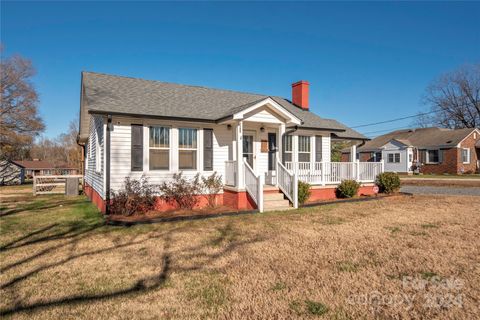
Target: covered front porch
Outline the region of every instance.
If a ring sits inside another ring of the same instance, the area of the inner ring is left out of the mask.
[[[225,162],[225,183],[227,190],[235,192],[246,192],[261,212],[264,208],[264,197],[265,185],[270,192],[272,186],[277,188],[288,200],[294,208],[298,208],[298,181],[306,182],[314,186],[330,186],[334,188],[343,180],[350,179],[363,183],[373,183],[377,175],[383,171],[383,162],[359,162],[355,160],[348,162],[330,162],[331,147],[330,140],[331,133],[326,130],[314,130],[300,128],[301,121],[276,105],[274,100],[262,102],[250,110],[224,122],[232,132],[232,143],[229,160]]]

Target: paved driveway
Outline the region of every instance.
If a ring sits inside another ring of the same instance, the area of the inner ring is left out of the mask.
[[[424,194],[445,195],[465,195],[480,196],[480,187],[453,187],[421,186],[407,186],[401,186],[401,191],[404,192],[416,194]]]

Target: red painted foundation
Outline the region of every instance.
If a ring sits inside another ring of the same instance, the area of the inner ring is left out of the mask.
[[[92,201],[102,213],[106,213],[106,201],[101,197],[99,193],[86,183],[84,185],[84,192],[87,197]]]
[[[322,200],[332,200],[337,198],[336,195],[335,190],[336,192],[336,187],[332,186],[333,187],[317,188],[313,188],[310,190],[311,194],[307,202],[314,202]],[[373,195],[375,194],[373,185],[369,185],[367,186],[361,186],[358,191],[357,195],[361,196],[362,195]]]
[[[223,205],[239,211],[246,210],[253,210],[257,208],[256,204],[246,191],[237,192],[232,190],[224,189],[223,194],[216,195],[216,202],[219,206]],[[335,186],[330,187],[312,188],[311,190],[311,194],[307,202],[315,202],[323,200],[329,200],[336,199]],[[93,202],[102,213],[106,213],[106,202],[92,187],[85,183],[84,192],[89,199]],[[161,212],[178,209],[177,205],[169,203],[159,197],[155,205],[155,209]],[[358,193],[359,196],[364,195],[374,195],[374,185],[368,185],[366,186],[361,186]],[[206,207],[208,205],[208,201],[206,197],[202,195],[198,195],[198,204],[194,207],[197,209]],[[270,191],[274,193],[279,191]]]
[[[178,209],[178,205],[171,203],[167,202],[163,199],[159,197],[156,202],[155,205],[155,210],[162,212],[167,211]],[[203,208],[208,206],[208,200],[205,195],[194,196],[198,199],[198,202],[194,209],[198,209]],[[224,198],[223,194],[218,194],[216,195],[215,196],[217,205],[220,206],[224,205]]]
[[[223,200],[223,204],[234,209],[239,210],[252,210],[257,208],[256,204],[246,191],[237,192],[235,191],[224,189]]]

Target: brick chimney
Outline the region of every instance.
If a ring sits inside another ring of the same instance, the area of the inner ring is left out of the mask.
[[[293,104],[299,107],[304,110],[309,110],[309,83],[306,81],[302,80],[292,84],[292,100]]]

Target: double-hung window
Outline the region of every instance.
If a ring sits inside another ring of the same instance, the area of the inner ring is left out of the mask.
[[[178,128],[179,141],[178,145],[179,151],[179,170],[197,170],[197,144],[197,129],[187,128]]]
[[[427,153],[427,163],[432,163],[434,164],[439,162],[439,150],[428,150]]]
[[[284,138],[284,149],[283,154],[284,152],[283,159],[284,163],[288,162],[292,162],[293,145],[292,140],[292,136],[290,135],[285,135]]]
[[[299,162],[310,162],[310,154],[311,150],[310,143],[310,136],[298,136],[298,156]]]
[[[400,163],[400,153],[389,153],[388,155],[387,162],[390,163]]]
[[[462,162],[465,164],[469,164],[470,162],[470,149],[468,148],[463,148],[462,151]]]
[[[166,127],[158,126],[152,126],[148,129],[150,130],[149,139],[149,170],[169,170],[170,164],[170,128]]]

